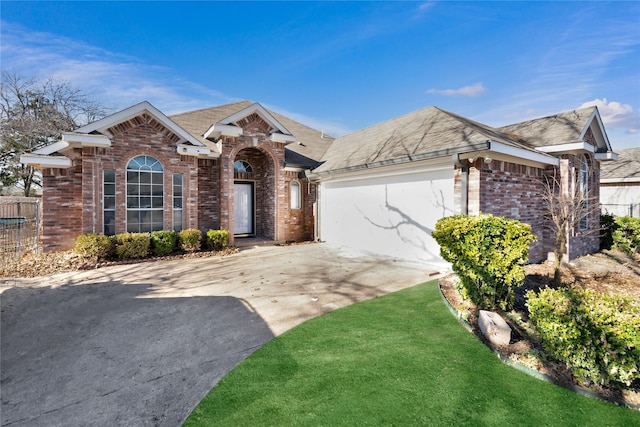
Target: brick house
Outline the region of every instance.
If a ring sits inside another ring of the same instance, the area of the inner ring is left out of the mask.
[[[562,177],[563,187],[578,185],[598,200],[599,162],[615,158],[595,106],[495,129],[432,106],[335,139],[252,102],[245,101],[168,117],[145,101],[62,136],[60,141],[23,156],[22,161],[42,168],[44,217],[43,250],[70,249],[78,235],[85,233],[113,233],[189,228],[230,230],[231,242],[251,235],[279,242],[318,239],[337,244],[424,262],[439,262],[439,248],[429,234],[438,218],[455,213],[491,213],[519,219],[531,224],[539,240],[531,246],[531,261],[542,260],[551,249],[552,238],[546,226],[542,196],[544,177],[555,173]],[[599,217],[590,214],[571,235],[567,250],[570,258],[598,250]]]

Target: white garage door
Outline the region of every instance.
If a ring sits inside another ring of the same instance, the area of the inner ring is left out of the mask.
[[[319,223],[320,239],[329,243],[410,260],[425,262],[443,262],[439,256],[439,247],[430,235],[438,219],[454,214],[454,189],[453,166],[449,164],[438,168],[432,167],[427,170],[391,175],[357,179],[328,181],[321,183],[320,196],[320,214]]]

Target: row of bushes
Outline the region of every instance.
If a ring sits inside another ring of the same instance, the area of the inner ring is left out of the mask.
[[[591,290],[584,290],[573,288],[562,288],[558,289],[544,288],[537,294],[531,291],[527,295],[530,319],[542,341],[544,348],[555,358],[565,363],[578,378],[604,385],[613,382],[629,385],[636,379],[640,379],[640,306],[635,300],[617,295],[602,294]]]
[[[600,242],[601,249],[607,249],[616,248],[621,250],[630,255],[640,252],[640,218],[635,218],[628,216],[620,217],[616,217],[610,214],[602,214],[600,218],[601,227]]]
[[[528,260],[529,245],[536,237],[532,235],[530,226],[519,221],[485,214],[476,216],[464,215],[457,215],[443,218],[438,221],[432,235],[441,247],[441,256],[452,264],[452,268],[460,279],[461,293],[481,308],[509,310],[512,306],[514,299],[514,288],[521,285],[525,277],[524,266]]]
[[[196,229],[188,229],[177,232],[171,230],[164,230],[147,233],[123,233],[112,236],[108,236],[97,234],[85,234],[78,237],[75,244],[74,251],[81,256],[100,260],[111,259],[134,259],[146,257],[150,255],[161,256],[171,254],[179,249],[185,252],[195,252],[200,250],[203,242],[203,236],[201,231]],[[228,246],[229,233],[225,230],[208,230],[204,240],[206,247],[211,250],[222,250]]]

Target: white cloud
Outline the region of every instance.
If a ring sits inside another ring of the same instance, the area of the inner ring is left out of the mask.
[[[627,133],[635,134],[640,133],[640,112],[634,111],[632,106],[628,104],[624,104],[613,101],[609,101],[605,98],[597,99],[583,103],[579,108],[591,106],[596,106],[598,109],[604,123],[605,127],[613,129],[620,128],[625,129]]]
[[[432,94],[448,96],[466,96],[471,97],[478,96],[485,92],[486,88],[484,87],[483,83],[480,82],[475,84],[466,86],[456,89],[429,89],[426,93]]]

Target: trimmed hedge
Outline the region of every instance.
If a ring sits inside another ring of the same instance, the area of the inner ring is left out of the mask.
[[[229,236],[229,232],[226,230],[215,230],[211,229],[207,231],[206,236],[207,248],[214,250],[220,250],[224,249],[228,247]]]
[[[149,233],[123,233],[115,235],[116,249],[116,253],[119,259],[132,259],[143,258],[149,255],[151,237]]]
[[[202,232],[197,229],[186,229],[178,232],[178,237],[179,245],[181,249],[187,252],[195,252],[200,250],[202,237]]]
[[[527,295],[530,318],[546,350],[555,358],[567,364],[576,377],[592,381],[599,384],[607,384],[613,381],[630,385],[632,381],[640,378],[640,305],[634,300],[618,295],[603,294],[590,290],[584,290],[573,288],[562,288],[558,289],[544,288],[537,295],[530,290]]]
[[[640,218],[635,218],[627,216],[622,217],[616,217],[615,222],[616,226],[612,234],[614,246],[630,255],[640,252]]]
[[[106,259],[114,255],[115,243],[113,237],[97,234],[87,234],[83,235],[80,235],[76,240],[74,248],[74,252],[84,257],[90,258],[90,257],[98,259]]]
[[[175,250],[177,241],[177,236],[174,230],[162,230],[160,231],[155,231],[151,233],[151,246],[153,254],[157,256],[162,256],[167,255],[171,253]]]
[[[536,239],[531,233],[531,226],[520,221],[484,214],[479,216],[459,215],[442,218],[436,224],[436,228],[432,235],[441,247],[440,255],[446,260],[452,263],[452,267],[461,280],[461,292],[481,308],[509,310],[512,306],[514,299],[514,288],[522,284],[525,276],[523,267],[528,260],[529,244]]]

